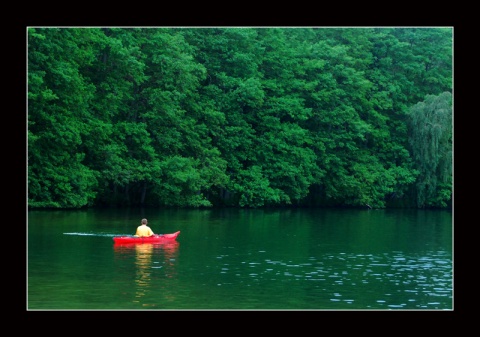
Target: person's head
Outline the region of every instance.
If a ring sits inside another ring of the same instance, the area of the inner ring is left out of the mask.
[[[145,225],[148,223],[147,219],[145,218],[141,220],[141,223]]]

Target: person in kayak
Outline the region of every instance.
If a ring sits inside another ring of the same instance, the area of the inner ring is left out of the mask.
[[[149,226],[147,226],[148,221],[145,218],[141,220],[141,225],[137,227],[136,233],[135,236],[142,237],[148,237],[154,235],[154,233]]]

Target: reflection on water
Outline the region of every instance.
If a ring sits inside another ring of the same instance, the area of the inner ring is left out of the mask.
[[[129,263],[129,257],[134,256],[135,274],[135,296],[132,302],[142,304],[143,307],[154,306],[154,304],[148,303],[150,298],[158,292],[159,285],[167,279],[176,277],[176,263],[179,243],[175,241],[166,243],[143,243],[121,244],[114,244],[114,249],[116,256],[120,258],[125,263]]]
[[[136,298],[139,299],[145,295],[151,281],[151,272],[152,262],[151,264],[153,249],[153,244],[147,244],[135,244],[136,260],[136,277],[135,281],[136,285]]]

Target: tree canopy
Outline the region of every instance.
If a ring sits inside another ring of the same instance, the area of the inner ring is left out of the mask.
[[[28,59],[28,206],[32,208],[75,208],[101,206],[209,207],[321,206],[374,207],[450,207],[452,198],[452,92],[453,28],[448,28],[159,28],[78,28],[28,27],[27,31]]]

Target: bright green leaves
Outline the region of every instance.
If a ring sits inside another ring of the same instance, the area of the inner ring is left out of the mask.
[[[257,108],[261,108],[264,101],[265,95],[261,87],[261,83],[258,79],[254,78],[249,78],[244,81],[240,82],[237,89],[234,92],[235,95],[237,95],[237,100],[241,106],[248,106],[253,109]]]
[[[53,29],[30,29],[28,38],[29,46],[28,62],[29,78],[28,110],[29,140],[28,156],[29,192],[28,197],[29,205],[47,207],[75,208],[93,204],[97,182],[94,171],[83,163],[85,157],[82,151],[83,136],[89,132],[90,115],[89,102],[94,96],[95,87],[86,81],[82,73],[83,66],[90,64],[94,58],[93,50],[85,47],[92,32],[51,28]]]
[[[152,192],[157,197],[157,201],[156,205],[165,206],[191,207],[212,206],[211,202],[203,195],[202,190],[207,191],[212,185],[221,186],[225,183],[226,176],[222,179],[223,172],[216,172],[216,167],[209,168],[211,161],[201,162],[192,158],[186,158],[178,156],[173,156],[164,159],[160,165],[160,169],[161,173],[158,177],[158,182],[154,187]],[[225,166],[225,163],[220,163],[220,167]]]
[[[240,170],[235,178],[235,182],[233,188],[236,194],[240,195],[238,203],[239,207],[260,207],[268,205],[275,205],[285,203],[290,203],[288,196],[279,189],[275,189],[270,186],[270,179],[264,175],[262,168],[256,165],[252,165],[248,170]]]
[[[28,143],[29,205],[37,207],[79,207],[95,204],[199,207],[215,205],[254,207],[285,205],[337,205],[385,207],[390,199],[416,196],[419,207],[444,206],[451,200],[451,109],[441,92],[452,92],[452,30],[447,28],[64,28],[28,28]],[[435,100],[427,95],[440,95]]]

